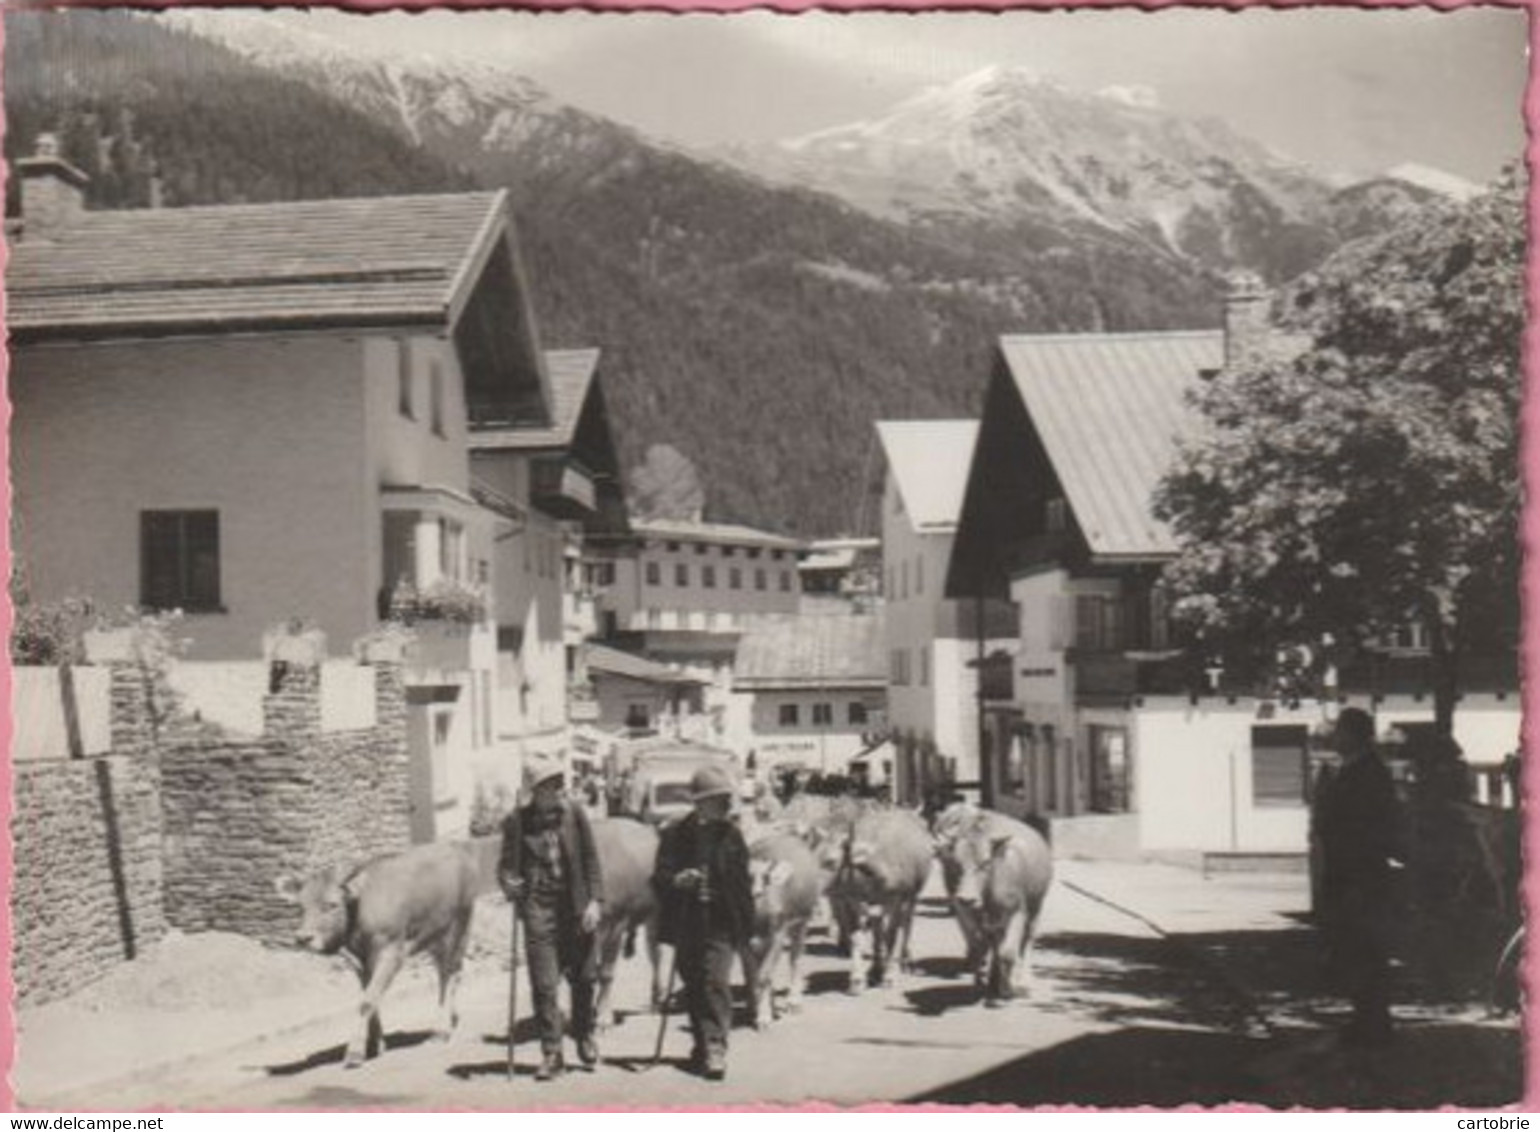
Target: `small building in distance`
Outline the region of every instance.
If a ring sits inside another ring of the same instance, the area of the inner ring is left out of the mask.
[[[886,728],[886,682],[881,618],[866,612],[761,615],[747,620],[738,647],[732,675],[732,701],[726,729],[728,746],[753,755],[754,772],[766,782],[777,767],[793,767],[823,774],[849,774],[851,760],[874,745]]]
[[[600,637],[607,643],[667,664],[677,663],[724,676],[732,663],[744,622],[755,615],[796,613],[801,593],[797,565],[807,549],[803,541],[739,525],[690,520],[637,519],[628,536],[593,541],[587,560],[596,595]]]

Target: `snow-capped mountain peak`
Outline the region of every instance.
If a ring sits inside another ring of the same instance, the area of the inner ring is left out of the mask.
[[[1387,179],[1398,181],[1423,189],[1459,202],[1464,202],[1479,194],[1482,190],[1481,186],[1456,175],[1437,168],[1421,164],[1408,162],[1400,164],[1386,171],[1384,175]]]

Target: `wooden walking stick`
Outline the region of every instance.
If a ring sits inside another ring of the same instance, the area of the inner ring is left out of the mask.
[[[651,1067],[655,1067],[660,1064],[669,1020],[670,1003],[674,992],[677,969],[677,949],[671,955],[665,994],[660,1005],[660,1022]]]
[[[518,902],[510,902],[512,916],[508,1009],[507,1054],[506,1072],[508,1080],[512,1081],[515,1077],[515,1056],[519,966],[520,924],[520,910]]]

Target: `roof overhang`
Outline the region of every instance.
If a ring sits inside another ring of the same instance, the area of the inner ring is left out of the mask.
[[[810,691],[840,689],[869,690],[884,690],[887,686],[886,677],[851,677],[845,676],[822,678],[756,677],[744,677],[734,676],[732,688],[736,691]]]
[[[472,494],[444,485],[390,485],[380,488],[380,502],[383,510],[394,512],[431,512],[473,523],[485,523],[497,517],[497,513],[481,504]]]

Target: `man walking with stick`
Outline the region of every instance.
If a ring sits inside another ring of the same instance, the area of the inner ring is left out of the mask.
[[[597,967],[596,934],[602,914],[603,883],[591,827],[584,809],[563,795],[563,769],[557,760],[536,756],[526,765],[526,787],[532,800],[509,814],[503,824],[499,874],[500,887],[515,907],[515,929],[521,919],[535,1012],[539,1022],[542,1056],[535,1080],[548,1081],[563,1072],[563,1019],[559,1002],[559,983],[564,973],[570,988],[573,1035],[581,1064],[592,1069],[599,1056],[594,1034]],[[512,1059],[514,996],[510,990],[510,1064]],[[517,976],[516,955],[512,979]]]
[[[660,900],[660,940],[675,946],[676,968],[682,979],[694,1037],[691,1066],[710,1080],[721,1080],[725,1075],[731,1012],[730,977],[734,959],[753,932],[753,899],[748,865],[749,853],[741,833],[729,817],[733,788],[725,771],[706,766],[695,773],[691,781],[692,812],[662,831],[653,883]]]

